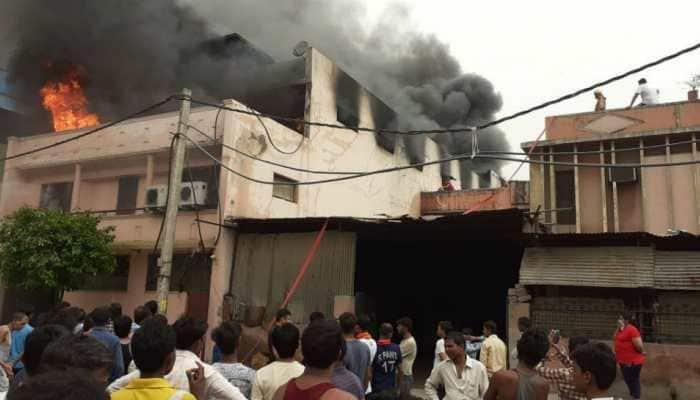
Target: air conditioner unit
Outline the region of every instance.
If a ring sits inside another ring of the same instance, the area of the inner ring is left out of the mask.
[[[180,193],[180,207],[186,209],[192,209],[204,206],[207,202],[207,182],[195,181],[193,182],[183,182]]]
[[[146,188],[145,203],[145,209],[152,212],[163,211],[165,208],[167,200],[167,185],[155,185]]]
[[[625,167],[623,168],[608,168],[608,178],[610,182],[624,183],[637,182],[637,169],[630,167]]]

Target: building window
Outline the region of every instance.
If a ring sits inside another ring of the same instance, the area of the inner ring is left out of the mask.
[[[349,107],[346,107],[342,105],[337,105],[337,120],[342,123],[346,126],[351,128],[357,132],[359,125],[359,118],[356,112],[352,111]]]
[[[279,198],[287,201],[296,203],[298,199],[297,196],[297,190],[298,186],[292,184],[298,183],[296,181],[277,174],[273,174],[273,182],[275,183],[273,186],[273,197]]]
[[[128,282],[130,262],[130,256],[115,256],[116,260],[116,266],[114,272],[111,274],[105,274],[96,276],[88,280],[82,290],[118,291],[127,291],[128,287]]]
[[[40,201],[40,208],[48,209],[58,211],[69,212],[71,208],[72,189],[73,185],[72,182],[59,183],[43,184],[41,188]]]
[[[139,179],[137,176],[123,176],[119,178],[117,206],[117,214],[123,215],[124,214],[133,214],[136,207]]]
[[[210,254],[173,254],[170,284],[170,291],[185,292],[209,292],[211,268],[212,263]],[[146,284],[146,291],[156,291],[159,266],[158,268],[158,261],[159,255],[149,254]]]

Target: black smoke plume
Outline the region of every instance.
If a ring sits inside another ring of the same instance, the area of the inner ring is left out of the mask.
[[[24,96],[35,96],[30,102],[38,115],[44,115],[37,92],[53,72],[46,66],[67,61],[83,66],[90,77],[85,87],[93,111],[108,119],[157,101],[185,86],[192,87],[196,96],[217,99],[237,96],[246,90],[249,74],[260,62],[259,58],[242,55],[234,58],[216,57],[201,50],[201,43],[235,31],[279,60],[292,59],[291,50],[298,41],[305,40],[331,57],[344,69],[399,112],[399,116],[393,125],[400,129],[425,129],[467,127],[492,120],[501,107],[501,98],[489,81],[479,75],[466,74],[446,44],[434,36],[417,31],[409,8],[399,3],[389,6],[373,26],[367,26],[367,13],[357,0],[187,0],[61,0],[5,0],[7,5],[0,19],[0,52],[12,54],[8,66],[11,80]],[[467,134],[433,135],[445,155],[471,152],[471,136]],[[503,150],[509,148],[502,131],[490,128],[478,136],[481,150]],[[424,160],[425,136],[403,139],[412,162]],[[498,169],[498,164],[464,162],[461,169]]]

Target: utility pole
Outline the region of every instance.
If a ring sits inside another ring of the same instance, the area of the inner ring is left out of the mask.
[[[170,288],[170,280],[172,268],[172,261],[176,235],[176,222],[180,201],[181,184],[186,150],[186,139],[181,136],[187,133],[189,121],[191,90],[184,87],[182,94],[182,99],[177,130],[173,145],[173,156],[171,160],[169,182],[167,205],[165,214],[163,242],[159,262],[159,273],[157,279],[157,300],[160,313],[166,314],[168,305],[167,301]]]

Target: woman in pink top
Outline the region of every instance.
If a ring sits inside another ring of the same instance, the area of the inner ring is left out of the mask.
[[[640,332],[632,323],[634,318],[630,312],[624,312],[618,320],[618,328],[615,333],[615,350],[616,360],[620,367],[626,384],[633,399],[637,400],[641,398],[641,389],[640,376],[643,363],[644,365],[646,355]]]

